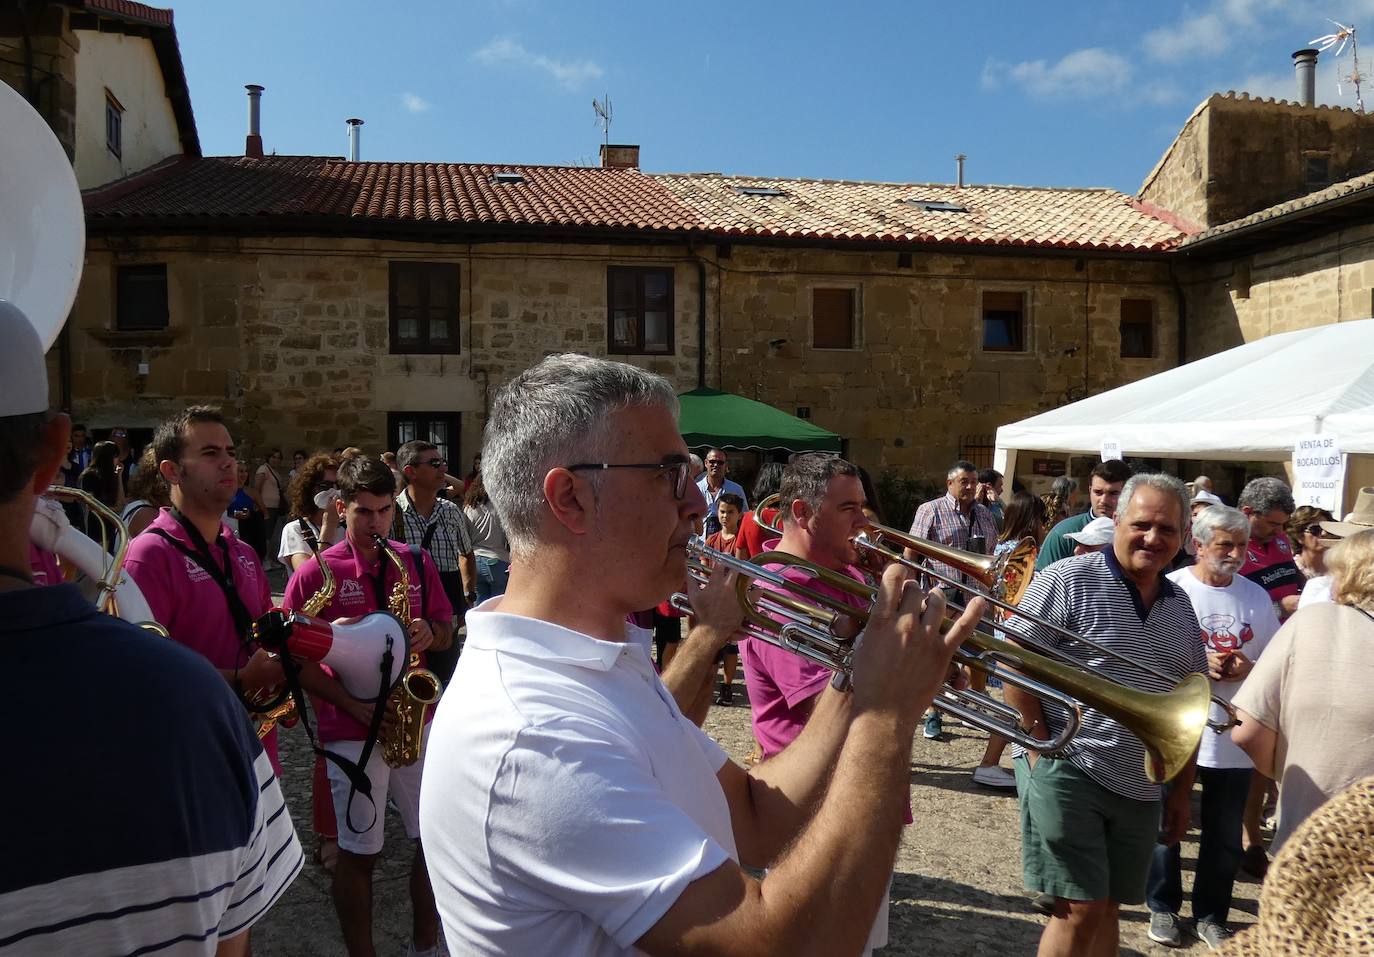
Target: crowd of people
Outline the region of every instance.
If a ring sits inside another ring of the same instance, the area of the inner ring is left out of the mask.
[[[1117,954],[1120,905],[1147,903],[1152,940],[1178,947],[1190,930],[1210,947],[1226,947],[1233,884],[1242,865],[1264,876],[1266,798],[1277,783],[1276,850],[1324,803],[1374,771],[1374,712],[1365,696],[1374,628],[1374,488],[1343,519],[1303,506],[1279,478],[1253,478],[1229,507],[1204,476],[1191,483],[1106,460],[1086,475],[1087,510],[1076,511],[1077,483],[1061,481],[1043,497],[963,460],[947,469],[945,494],[917,508],[908,535],[966,554],[1036,554],[1016,610],[994,610],[966,563],[913,546],[895,563],[855,539],[886,519],[867,473],[838,456],[810,452],[764,466],[747,495],[722,448],[694,456],[676,430],[677,399],[665,379],[626,364],[568,354],[549,357],[502,387],[489,413],[480,460],[459,480],[437,444],[417,439],[388,452],[298,450],[288,471],[277,448],[252,470],[236,454],[233,423],[214,407],[192,406],[161,423],[141,455],[120,428],[91,448],[85,430],[42,408],[6,409],[0,419],[0,614],[19,659],[5,674],[6,707],[41,709],[34,671],[55,626],[75,655],[80,762],[112,787],[101,813],[128,834],[93,837],[77,793],[33,807],[10,788],[10,819],[31,821],[0,894],[0,944],[24,953],[119,951],[249,954],[251,928],[302,868],[305,855],[278,786],[280,734],[304,733],[315,756],[311,828],[348,953],[374,954],[372,888],[390,806],[410,843],[411,954],[735,953],[866,953],[887,943],[886,904],[901,827],[912,820],[909,768],[914,734],[943,741],[947,687],[997,692],[997,670],[952,666],[953,654],[978,625],[1029,650],[1063,656],[1122,686],[1160,694],[1205,675],[1218,727],[1165,785],[1148,772],[1157,757],[1117,719],[1087,706],[1067,747],[1041,751],[1071,720],[1065,708],[1005,683],[1026,748],[992,733],[972,780],[1019,800],[1024,884],[1047,916],[1041,955]],[[281,607],[347,623],[384,610],[401,620],[409,668],[434,672],[445,691],[408,764],[384,757],[400,719],[395,705],[356,697],[332,668],[253,642],[274,601],[269,574],[282,568]],[[134,534],[124,564],[170,642],[95,611],[27,540],[36,497],[65,480],[122,513]],[[832,603],[826,637],[837,655],[797,654],[781,636],[788,583]],[[738,764],[700,729],[711,704],[734,705],[740,666],[757,753]],[[1180,852],[1196,784],[1201,786],[1200,842],[1188,922],[1184,919]],[[250,719],[289,690],[298,704],[295,727],[255,735]],[[739,602],[739,559],[779,576],[756,584],[754,612]],[[19,766],[40,766],[31,739],[20,743]]]

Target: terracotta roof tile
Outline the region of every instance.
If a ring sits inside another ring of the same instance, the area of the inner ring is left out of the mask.
[[[815,241],[1024,247],[1143,252],[1171,249],[1186,233],[1164,215],[1112,190],[903,184],[729,177],[718,174],[646,174],[630,169],[475,164],[355,163],[328,157],[276,156],[263,158],[219,157],[173,162],[85,195],[89,223],[98,230],[155,222],[160,228],[218,220],[249,221],[294,218],[366,225],[407,223],[472,227],[623,230],[696,235],[715,238],[772,238]],[[956,204],[966,211],[930,211],[911,201]],[[782,196],[747,196],[740,189],[772,187]],[[522,182],[495,183],[497,172],[519,174]]]
[[[1353,198],[1374,191],[1374,171],[1358,175],[1291,200],[1276,204],[1246,216],[1213,227],[1191,236],[1179,245],[1186,249],[1196,245],[1203,245],[1230,235],[1252,229],[1268,222],[1317,210],[1324,206]]]
[[[170,164],[86,194],[87,219],[93,224],[121,222],[291,217],[441,224],[638,229],[655,228],[666,231],[701,230],[702,222],[660,183],[636,170],[568,167],[360,162],[324,157],[275,156],[262,158],[214,157]],[[491,176],[498,171],[519,173],[522,183],[496,183]]]
[[[1185,233],[1137,205],[1130,196],[1108,189],[1059,189],[995,186],[969,186],[733,177],[716,174],[671,174],[654,176],[716,229],[734,236],[803,239],[1144,251],[1170,249]],[[949,204],[965,208],[965,212],[926,210],[918,202]],[[744,195],[740,189],[773,188],[785,195],[772,197]]]

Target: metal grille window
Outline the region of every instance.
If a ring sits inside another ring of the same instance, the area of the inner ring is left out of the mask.
[[[1121,358],[1153,358],[1155,354],[1154,331],[1154,301],[1147,299],[1122,299],[1120,316]]]
[[[856,344],[856,290],[849,288],[814,288],[812,292],[812,346],[819,349],[853,349]]]
[[[166,264],[120,266],[117,270],[115,328],[120,331],[149,331],[166,329],[169,323],[167,277]]]
[[[390,267],[389,318],[390,330],[390,352],[395,353],[432,353],[455,354],[460,352],[459,290],[460,266],[445,263],[391,262]]]
[[[1026,351],[1025,322],[1025,293],[1017,291],[984,291],[982,295],[983,351],[1012,352],[1022,352]]]
[[[610,266],[607,273],[608,297],[608,351],[613,354],[671,354],[674,350],[674,271],[670,268],[653,268]]]
[[[388,436],[388,448],[394,451],[407,442],[417,440],[427,441],[435,445],[441,457],[449,461],[451,471],[456,471],[455,458],[460,449],[460,414],[452,412],[392,412],[387,414]]]

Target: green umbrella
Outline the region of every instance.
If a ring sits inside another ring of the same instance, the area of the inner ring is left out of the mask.
[[[841,440],[838,435],[763,403],[709,388],[700,388],[680,396],[680,431],[688,446],[714,446],[743,449],[841,452]]]

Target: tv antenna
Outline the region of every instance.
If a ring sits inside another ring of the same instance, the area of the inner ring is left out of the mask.
[[[1358,56],[1357,30],[1353,24],[1348,26],[1333,20],[1328,20],[1337,28],[1336,32],[1319,37],[1311,41],[1320,53],[1335,49],[1334,58],[1338,59],[1348,47],[1351,61],[1349,73],[1337,73],[1337,87],[1339,95],[1344,95],[1343,82],[1353,84],[1357,112],[1363,113],[1362,85],[1367,77],[1361,72]]]
[[[609,132],[612,120],[612,105],[606,93],[601,100],[593,99],[593,106],[596,116],[595,125],[603,131],[604,144],[609,147]]]

